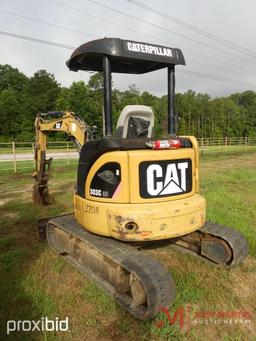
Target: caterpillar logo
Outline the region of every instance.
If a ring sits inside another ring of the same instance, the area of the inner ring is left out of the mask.
[[[166,47],[154,45],[148,45],[148,44],[132,42],[128,41],[127,43],[127,47],[128,51],[132,52],[136,52],[155,55],[161,56],[168,57],[172,58],[173,57],[171,49]]]
[[[142,162],[140,165],[140,194],[142,198],[162,197],[182,194],[190,192],[192,189],[192,166],[191,159],[183,159],[179,160],[173,160]]]
[[[54,128],[55,129],[61,129],[62,123],[62,121],[55,123]]]

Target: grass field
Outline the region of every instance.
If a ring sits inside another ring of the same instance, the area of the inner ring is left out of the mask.
[[[171,326],[166,322],[160,329],[156,323],[164,317],[160,314],[154,321],[146,322],[136,321],[123,310],[94,283],[79,273],[52,251],[45,242],[38,239],[36,223],[37,219],[72,211],[72,195],[76,169],[75,165],[55,166],[50,183],[51,192],[54,196],[56,204],[49,207],[39,207],[32,205],[31,196],[32,176],[26,171],[15,175],[2,171],[0,182],[0,339],[5,340],[148,340],[221,340],[225,341],[256,340],[256,325],[255,321],[256,301],[256,159],[256,153],[244,154],[227,154],[217,161],[212,155],[203,156],[201,163],[201,192],[206,197],[208,205],[208,218],[216,222],[236,227],[249,239],[250,255],[242,265],[229,271],[225,271],[207,264],[189,255],[182,255],[169,247],[147,251],[152,255],[164,262],[172,273],[177,286],[177,297],[171,309],[172,315],[177,307],[191,307],[191,315],[199,311],[212,312],[246,311],[254,313],[250,323],[216,324],[192,324],[189,333],[179,329],[177,324]],[[51,332],[43,333],[35,332],[11,333],[9,337],[6,336],[6,320],[38,320],[46,316],[53,319],[69,317],[70,331],[61,333]]]

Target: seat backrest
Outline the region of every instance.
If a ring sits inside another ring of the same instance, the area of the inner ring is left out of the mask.
[[[117,122],[116,133],[117,136],[123,138],[144,138],[146,137],[151,138],[152,136],[154,124],[154,115],[152,110],[150,107],[142,105],[127,105],[122,111]]]

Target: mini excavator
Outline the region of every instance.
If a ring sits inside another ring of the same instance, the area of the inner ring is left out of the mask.
[[[181,49],[115,38],[105,38],[86,43],[75,50],[67,62],[68,68],[73,71],[86,70],[103,72],[104,80],[104,137],[94,139],[88,126],[75,114],[66,112],[39,114],[35,121],[36,132],[35,157],[37,166],[33,194],[34,201],[43,204],[51,204],[51,199],[48,190],[49,169],[51,160],[46,160],[46,138],[49,131],[63,131],[74,138],[79,152],[79,159],[74,197],[74,213],[49,219],[44,226],[49,245],[80,271],[93,279],[126,310],[136,318],[141,320],[153,318],[161,306],[169,307],[175,297],[175,284],[169,271],[160,262],[143,252],[144,247],[174,244],[177,248],[198,256],[218,266],[229,268],[242,262],[248,253],[247,241],[237,230],[211,222],[206,222],[206,207],[205,200],[199,193],[199,151],[196,138],[191,136],[177,136],[177,117],[174,106],[175,88],[175,65],[186,65]],[[163,68],[167,68],[168,100],[168,136],[164,138],[153,138],[154,114],[150,107],[138,105],[129,105],[124,108],[119,117],[115,134],[113,134],[112,123],[111,73],[142,74]]]

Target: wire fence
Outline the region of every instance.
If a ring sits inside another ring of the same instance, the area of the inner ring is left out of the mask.
[[[13,141],[11,142],[0,142],[0,171],[12,171],[16,173],[20,170],[31,169],[35,169],[34,152],[35,154],[34,146],[34,142],[17,142]],[[77,163],[78,155],[75,145],[72,141],[54,141],[50,142],[47,142],[47,156],[48,158],[52,157],[54,160],[53,166],[62,165],[67,164],[68,165]]]
[[[231,138],[225,137],[221,137],[219,138],[199,138],[198,141],[199,146],[201,152],[206,152],[215,151],[215,152],[219,150],[228,152],[236,150],[241,150],[246,151],[252,147],[256,147],[256,137],[229,137]]]
[[[0,142],[0,155],[3,154],[8,153],[13,153],[13,148],[15,148],[15,152],[18,153],[30,153],[34,154],[34,142],[17,142],[14,141],[10,142]],[[71,141],[48,141],[47,144],[47,149],[50,151],[57,151],[55,152],[64,151],[69,151],[76,150],[75,143]]]
[[[17,142],[13,141],[11,142],[0,142],[0,171],[11,171],[15,173],[22,170],[31,169],[35,169],[34,152],[34,142]],[[198,141],[200,152],[202,155],[210,153],[218,155],[223,155],[223,153],[242,152],[256,151],[256,138],[244,137],[222,137],[220,138],[199,138]],[[75,145],[72,141],[52,141],[47,143],[47,157],[53,157],[54,161],[52,166],[77,164],[78,158],[78,154]]]

